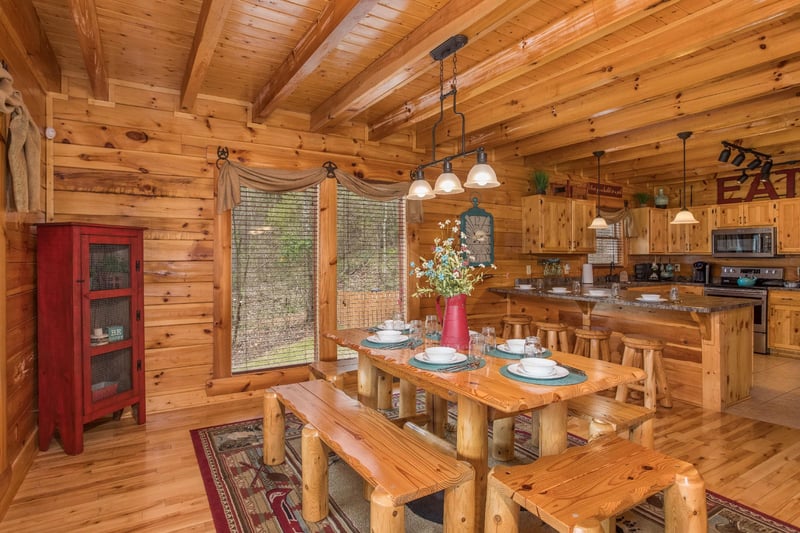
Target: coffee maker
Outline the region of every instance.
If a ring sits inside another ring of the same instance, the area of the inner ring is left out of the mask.
[[[693,270],[692,281],[705,284],[709,284],[711,281],[711,264],[707,262],[698,261],[698,262],[693,263]]]

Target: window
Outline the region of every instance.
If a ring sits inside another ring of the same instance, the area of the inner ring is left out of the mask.
[[[596,234],[596,252],[588,255],[588,262],[591,264],[599,264],[608,265],[612,263],[615,265],[622,265],[624,257],[623,251],[622,222],[618,222],[610,225],[605,229],[595,230]]]
[[[231,370],[235,373],[306,363],[314,360],[316,349],[315,271],[318,227],[318,187],[313,187],[303,191],[279,194],[269,193],[241,187],[241,203],[232,212],[231,233]]]
[[[394,311],[405,311],[406,277],[405,222],[404,200],[378,202],[361,197],[340,186],[337,192],[337,319],[339,328],[348,328],[372,326],[392,316]],[[355,352],[340,350],[340,357],[355,356]]]

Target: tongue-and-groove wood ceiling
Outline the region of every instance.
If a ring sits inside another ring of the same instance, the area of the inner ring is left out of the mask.
[[[180,90],[183,107],[190,112],[199,94],[251,102],[255,120],[281,108],[306,114],[313,131],[327,131],[348,120],[368,124],[371,139],[379,140],[395,132],[414,129],[419,145],[431,145],[431,128],[439,113],[439,65],[428,52],[453,34],[465,34],[470,42],[457,53],[458,110],[466,114],[467,148],[485,146],[492,160],[524,160],[527,166],[595,176],[594,150],[605,150],[602,177],[612,183],[670,183],[682,177],[681,130],[695,132],[687,142],[687,169],[689,181],[734,173],[732,165],[716,162],[724,139],[772,155],[776,165],[800,158],[798,123],[800,108],[800,3],[795,0],[539,0],[61,0],[18,0],[14,14],[5,6],[3,17],[25,23],[26,38],[34,39],[39,23],[44,36],[35,56],[43,78],[57,91],[59,72],[89,78],[95,99],[107,99],[109,78]],[[445,123],[437,128],[437,140],[458,137],[461,125],[453,120],[448,99]],[[445,84],[452,78],[452,58],[444,61]]]

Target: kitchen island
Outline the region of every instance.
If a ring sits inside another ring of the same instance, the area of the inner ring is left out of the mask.
[[[613,330],[612,351],[618,355],[622,350],[620,339],[623,334],[640,334],[665,341],[664,362],[673,397],[714,411],[720,411],[729,406],[749,398],[752,383],[753,347],[753,304],[751,300],[681,294],[679,301],[641,301],[639,292],[622,290],[618,299],[607,296],[591,296],[584,290],[581,294],[559,293],[529,289],[494,287],[488,291],[506,298],[507,313],[522,313],[530,315],[536,320],[562,321],[573,327],[603,326]]]

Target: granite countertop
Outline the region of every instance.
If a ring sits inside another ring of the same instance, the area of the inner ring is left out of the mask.
[[[672,302],[668,300],[650,301],[639,300],[640,293],[628,293],[625,289],[621,290],[619,298],[612,298],[608,296],[589,296],[584,290],[580,295],[569,293],[553,293],[547,290],[539,292],[535,289],[523,289],[512,287],[492,287],[487,291],[502,295],[511,295],[602,304],[686,312],[710,313],[751,306],[757,303],[750,299],[693,295],[681,295],[680,301]]]

